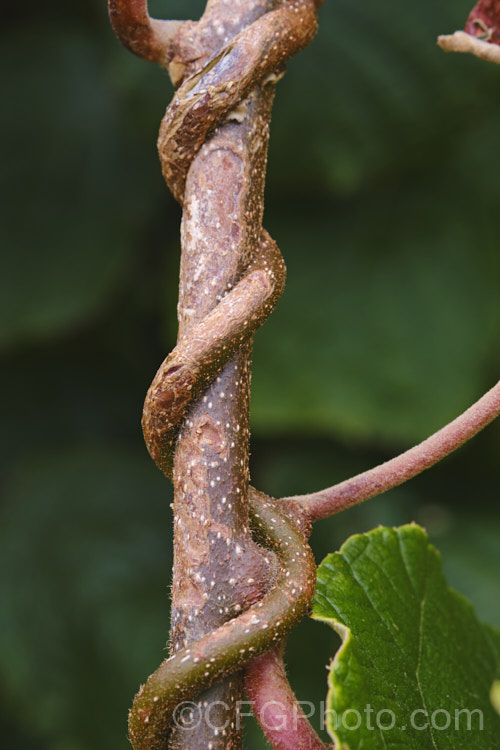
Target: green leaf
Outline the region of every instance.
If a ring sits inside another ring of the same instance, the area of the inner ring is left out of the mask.
[[[327,725],[328,731],[339,747],[344,743],[350,750],[396,750],[454,750],[458,747],[481,750],[496,747],[500,730],[500,718],[493,709],[490,699],[491,686],[497,674],[497,657],[492,642],[497,636],[479,622],[471,605],[461,596],[449,588],[442,574],[440,557],[423,530],[414,524],[394,529],[380,528],[366,534],[351,537],[338,552],[327,557],[319,567],[317,589],[313,607],[313,618],[327,623],[341,635],[344,643],[330,666]]]

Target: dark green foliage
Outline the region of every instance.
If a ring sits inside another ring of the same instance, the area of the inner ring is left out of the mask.
[[[342,646],[330,665],[327,727],[331,737],[352,750],[398,748],[409,750],[452,750],[462,743],[478,750],[494,746],[500,730],[500,717],[490,703],[491,685],[498,675],[496,643],[500,637],[500,632],[481,624],[469,602],[448,586],[442,572],[440,556],[421,527],[412,524],[394,529],[380,527],[367,534],[351,536],[339,551],[326,557],[319,567],[316,593],[313,605],[313,618],[327,623],[342,636]]]
[[[170,557],[170,488],[146,456],[139,429],[142,401],[156,368],[174,342],[180,212],[163,184],[155,150],[156,131],[172,89],[165,74],[123,51],[109,29],[104,1],[41,4],[30,1],[8,15],[1,50],[3,76],[0,343],[2,359],[2,448],[0,662],[3,734],[7,747],[26,750],[126,749],[126,710],[140,681],[156,666],[166,638]],[[321,488],[403,449],[458,413],[498,378],[499,279],[497,174],[500,164],[500,71],[477,60],[446,56],[435,45],[435,35],[461,27],[471,3],[327,0],[320,13],[321,31],[312,47],[291,62],[279,86],[272,131],[265,225],[277,240],[288,264],[288,286],[277,310],[256,338],[253,401],[253,479],[257,487],[279,495]],[[416,520],[427,526],[433,540],[443,551],[445,571],[451,583],[472,598],[481,617],[500,625],[498,589],[498,426],[493,426],[460,454],[412,484],[319,526],[312,538],[318,561],[351,533]],[[288,662],[302,700],[324,698],[326,658],[336,644],[330,633],[311,635],[309,623],[292,636]],[[152,13],[196,17],[204,2],[152,2]]]

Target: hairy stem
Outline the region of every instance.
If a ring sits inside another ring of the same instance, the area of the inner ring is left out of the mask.
[[[164,21],[151,18],[148,13],[147,0],[108,0],[109,15],[115,34],[124,46],[143,59],[165,65],[168,54],[168,46],[179,30],[183,22],[175,21]]]
[[[241,694],[241,678],[233,670],[284,636],[303,613],[314,592],[314,561],[305,540],[309,527],[300,510],[292,508],[294,529],[276,504],[252,490],[253,533],[274,543],[282,564],[274,589],[261,599],[278,572],[272,553],[261,548],[250,534],[248,491],[248,428],[249,376],[252,334],[272,310],[284,284],[284,266],[278,248],[261,228],[269,120],[274,90],[285,60],[308,44],[317,30],[316,12],[322,0],[236,0],[229,9],[226,0],[210,0],[200,23],[167,24],[169,34],[160,41],[158,23],[149,18],[145,0],[109,0],[110,17],[118,37],[132,50],[167,67],[175,84],[182,84],[162,122],[158,144],[163,173],[172,192],[183,206],[178,345],[161,366],[146,397],[143,418],[144,436],[151,456],[174,484],[174,558],[171,655],[139,691],[129,716],[130,737],[136,750],[175,748],[237,748],[241,742],[236,707]],[[177,702],[209,686],[193,705],[200,718],[195,724],[175,721]],[[260,617],[247,618],[252,606],[263,610]],[[201,670],[196,663],[208,659]]]
[[[310,527],[299,518],[278,509],[275,502],[252,489],[250,503],[253,527],[260,542],[276,553],[280,566],[275,586],[261,600],[239,616],[225,623],[214,632],[200,638],[193,644],[182,649],[165,661],[141,688],[134,701],[129,723],[131,740],[136,750],[165,750],[172,726],[180,728],[185,720],[187,726],[192,726],[189,715],[185,715],[183,702],[196,696],[200,690],[239,666],[245,665],[280,641],[305,614],[314,592],[316,577],[315,561],[306,539]],[[189,706],[194,715],[201,718],[210,716],[210,723],[215,723],[214,703],[204,705],[198,701]],[[211,741],[213,747],[227,747],[226,735]],[[196,722],[196,734],[202,726]]]
[[[283,660],[283,643],[282,643],[251,662],[245,670],[245,689],[253,711],[268,740],[275,750],[289,750],[294,747],[303,750],[327,750],[325,746],[312,727],[298,702],[286,676]]]
[[[285,499],[299,505],[311,521],[316,521],[330,516],[393,488],[414,477],[435,464],[463,445],[497,417],[500,413],[500,380],[493,388],[462,414],[446,426],[416,446],[385,463],[322,491],[304,495],[290,497]]]
[[[196,70],[201,60],[203,28],[217,28],[219,41],[226,46],[236,33],[246,35],[225,49],[236,51],[232,59],[217,67],[217,54],[206,68],[194,73],[187,54],[189,26],[181,30],[176,62],[190,76],[168,109],[160,131],[159,148],[165,176],[176,197],[183,202],[182,251],[179,302],[179,343],[187,339],[202,341],[208,337],[196,336],[195,330],[231,289],[246,269],[261,242],[264,180],[270,115],[274,89],[272,76],[267,85],[255,86],[283,60],[281,28],[289,29],[280,16],[262,16],[278,6],[277,0],[234,1],[230,13],[226,2],[212,0],[193,34],[198,45]],[[179,430],[174,461],[174,572],[173,576],[171,654],[192,644],[256,602],[266,589],[273,569],[251,536],[248,517],[248,423],[251,341],[239,336],[239,351],[223,368],[190,409]],[[241,741],[236,709],[242,690],[241,676],[232,675],[198,697],[197,708],[211,706],[210,721],[205,711],[194,732],[190,727],[174,727],[169,745],[178,748],[237,747]],[[212,346],[211,361],[220,365],[224,353]],[[209,130],[228,112],[227,119],[207,138]],[[244,324],[250,328],[252,313],[248,309]],[[257,42],[268,39],[270,30],[273,36],[260,47]],[[260,65],[261,55],[266,55],[266,64]],[[231,70],[227,82],[224,78],[225,70]],[[257,44],[258,55],[250,56]],[[216,92],[208,100],[206,91]]]
[[[248,516],[248,422],[251,344],[246,343],[206,389],[190,410],[180,429],[174,461],[174,568],[172,594],[172,653],[216,629],[260,598],[267,583],[268,569],[259,548],[251,538]],[[247,101],[244,120],[222,125],[203,146],[191,167],[186,187],[182,233],[183,245],[179,305],[179,337],[186,336],[236,282],[260,237],[263,178],[268,123],[272,94],[258,92]],[[198,704],[214,705],[209,724],[203,721],[195,731],[176,729],[173,739],[175,746],[193,749],[215,747],[220,730],[227,747],[236,747],[239,733],[236,718],[236,704],[241,698],[241,678],[233,676],[200,696]],[[252,173],[257,174],[257,180],[249,181]]]

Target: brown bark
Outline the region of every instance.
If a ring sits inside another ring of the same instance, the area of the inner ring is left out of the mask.
[[[174,572],[172,594],[172,652],[218,627],[261,596],[269,571],[265,556],[251,539],[248,518],[248,422],[251,344],[247,344],[225,367],[193,407],[180,430],[174,464]],[[267,143],[267,122],[272,95],[259,92],[249,98],[243,123],[226,123],[203,147],[191,168],[187,184],[182,232],[183,240],[179,312],[180,337],[210,310],[235,281],[248,260],[248,252],[260,233],[259,197],[262,193],[262,180],[250,182],[248,177],[252,172],[262,175]],[[200,700],[210,702],[220,701],[218,716],[212,715],[212,723],[221,727],[235,725],[234,703],[240,698],[240,676],[234,676],[221,685],[209,689]],[[205,724],[195,731],[183,731],[183,748],[236,747],[238,731],[230,732],[225,736],[216,736],[216,730]],[[224,709],[224,703],[231,707],[227,713]]]
[[[268,555],[251,540],[248,517],[248,424],[251,344],[247,344],[226,366],[191,409],[180,430],[174,464],[174,571],[173,575],[171,653],[191,643],[248,607],[262,595],[269,573]],[[182,231],[182,251],[178,315],[180,339],[216,305],[242,273],[260,237],[262,218],[264,177],[273,86],[267,86],[252,93],[234,116],[242,121],[231,120],[220,126],[201,148],[191,166],[186,185]],[[241,743],[235,704],[242,698],[242,678],[238,673],[209,689],[197,700],[202,719],[196,729],[174,728],[169,746],[189,750],[213,748],[237,748]],[[233,1],[230,6],[225,2],[211,2],[197,30],[198,40],[209,29],[208,37],[213,41],[213,28],[218,27],[217,39],[220,44],[277,4],[274,0],[251,2]],[[214,707],[207,716],[206,705]]]
[[[250,535],[248,492],[248,417],[252,334],[272,310],[284,286],[284,266],[278,248],[262,228],[263,194],[270,114],[275,82],[280,78],[284,61],[309,43],[316,32],[317,0],[256,0],[252,3],[235,2],[230,13],[227,2],[211,0],[200,23],[183,23],[174,35],[159,41],[156,22],[148,17],[146,0],[111,0],[110,6],[114,27],[123,42],[147,59],[161,59],[181,85],[162,122],[158,146],[164,175],[175,197],[183,204],[182,246],[178,345],[162,364],[148,392],[142,419],[147,448],[157,464],[175,484],[174,516],[175,528],[171,655],[147,681],[137,695],[129,717],[130,736],[136,750],[164,750],[168,742],[171,747],[236,747],[240,740],[235,708],[242,691],[233,672],[285,636],[304,613],[314,592],[314,561],[303,536],[306,531],[300,510],[290,518],[264,496],[252,491],[253,530],[278,554],[280,571],[271,551],[259,548]],[[216,685],[185,713],[178,704],[229,673],[226,684]],[[276,573],[276,589],[261,598]],[[174,720],[188,717],[181,727]]]

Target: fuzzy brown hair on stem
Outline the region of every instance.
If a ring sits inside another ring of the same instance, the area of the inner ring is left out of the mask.
[[[220,706],[223,716],[215,714],[193,734],[177,724],[171,731],[172,703],[193,696],[282,637],[303,614],[314,591],[314,570],[303,566],[309,553],[302,531],[292,527],[284,539],[295,539],[293,559],[285,566],[283,557],[257,544],[250,531],[249,508],[257,527],[263,524],[270,501],[263,502],[255,492],[250,508],[248,494],[248,418],[251,335],[271,312],[284,286],[284,263],[275,244],[262,228],[263,194],[270,114],[275,84],[282,74],[284,61],[311,42],[317,28],[317,3],[312,0],[234,2],[210,1],[200,22],[180,24],[174,36],[161,43],[144,4],[132,3],[128,16],[125,3],[111,3],[110,14],[127,47],[168,67],[180,87],[163,119],[158,143],[163,172],[174,195],[183,206],[178,345],[160,368],[146,397],[143,422],[146,445],[157,464],[174,482],[174,558],[171,657],[140,691],[130,715],[130,734],[135,748],[184,747],[205,749],[221,741],[212,725],[225,726],[223,742],[230,748],[240,744],[235,708],[241,693],[241,676],[233,675],[198,699],[198,705]],[[205,663],[199,675],[186,649],[201,648],[207,637],[210,656],[196,656]],[[272,624],[272,606],[266,605],[266,597],[280,597],[283,590],[289,591]],[[275,587],[262,599],[274,576],[279,581],[285,570],[292,585]],[[277,507],[267,521],[267,541],[282,515]],[[301,562],[302,583],[289,573],[291,563]],[[250,614],[253,606],[263,610],[264,619]],[[175,665],[183,664],[182,679]]]

